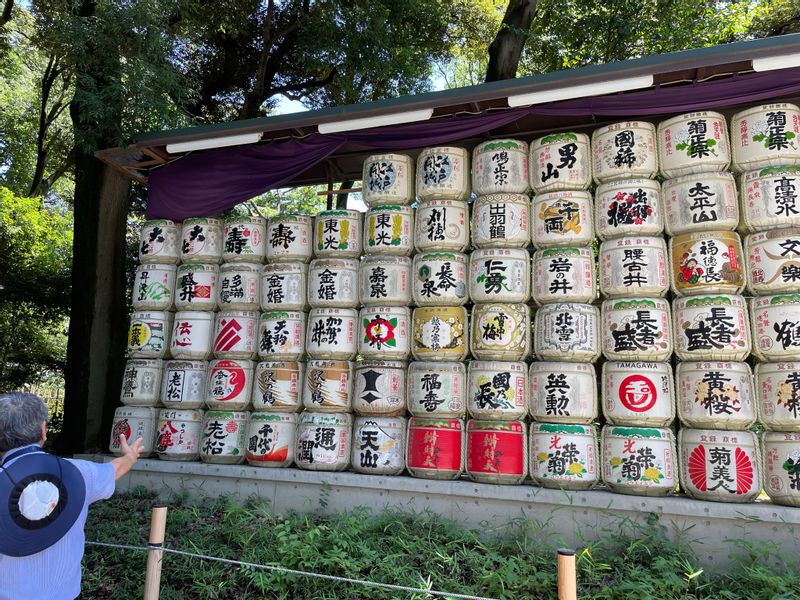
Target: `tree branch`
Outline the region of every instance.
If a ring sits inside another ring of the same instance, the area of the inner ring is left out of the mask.
[[[3,10],[0,16],[0,27],[1,27],[11,20],[13,7],[14,5],[14,0],[5,0]]]

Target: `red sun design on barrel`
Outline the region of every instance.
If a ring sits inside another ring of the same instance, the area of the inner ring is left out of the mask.
[[[657,397],[657,391],[655,386],[649,378],[638,374],[627,376],[620,384],[618,393],[623,406],[634,412],[645,412],[651,409],[655,404]]]

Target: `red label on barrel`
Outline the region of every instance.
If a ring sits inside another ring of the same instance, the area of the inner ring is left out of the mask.
[[[514,475],[522,475],[524,465],[524,437],[521,432],[511,431],[472,431],[468,433],[467,446],[468,450],[467,461],[467,471],[478,473],[492,473]]]
[[[657,397],[657,390],[652,381],[648,378],[638,374],[626,377],[621,383],[619,389],[619,398],[624,407],[634,412],[645,412],[651,409],[655,405]]]
[[[415,427],[413,421],[409,433],[408,468],[441,470],[446,471],[460,471],[462,467],[461,463],[462,441],[461,422],[457,420],[441,421],[442,427]]]

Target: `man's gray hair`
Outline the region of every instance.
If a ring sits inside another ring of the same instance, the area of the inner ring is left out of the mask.
[[[0,394],[0,454],[22,446],[40,442],[42,437],[41,424],[47,421],[48,415],[48,410],[43,400],[34,394],[21,392]]]

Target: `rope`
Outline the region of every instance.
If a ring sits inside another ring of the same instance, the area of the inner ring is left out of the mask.
[[[166,553],[254,568],[301,576],[313,577],[346,583],[363,585],[397,591],[468,600],[498,600],[494,598],[446,592],[429,589],[424,589],[351,578],[298,570],[277,566],[260,564],[193,553],[160,546],[148,547],[117,544],[89,541],[85,541],[88,545],[127,550],[147,552],[151,550],[161,550]]]

